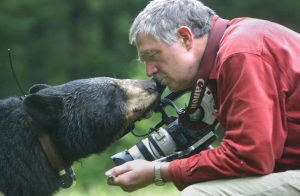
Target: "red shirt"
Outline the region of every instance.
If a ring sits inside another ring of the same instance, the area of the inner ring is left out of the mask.
[[[217,109],[216,116],[225,133],[223,140],[218,148],[203,151],[198,154],[186,159],[172,161],[169,166],[169,171],[172,179],[177,188],[181,190],[186,186],[197,182],[229,177],[241,177],[290,170],[300,169],[300,48],[300,35],[278,24],[262,20],[247,18],[239,18],[231,20],[220,43],[220,47],[209,80],[211,89],[213,93]]]

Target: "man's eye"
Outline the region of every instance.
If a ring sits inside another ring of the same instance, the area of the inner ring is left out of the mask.
[[[151,61],[152,60],[156,59],[155,58],[156,53],[150,56]]]

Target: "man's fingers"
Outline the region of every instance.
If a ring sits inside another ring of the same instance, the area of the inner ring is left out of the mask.
[[[105,173],[106,177],[111,178],[112,177],[116,177],[121,174],[125,172],[121,172],[123,171],[119,169],[120,166],[113,168],[110,170],[106,172]]]
[[[110,170],[105,173],[106,177],[110,178],[110,177],[114,176],[112,175],[112,171]]]
[[[112,176],[107,179],[107,183],[110,185],[117,186],[119,186],[118,179],[116,177]]]
[[[117,166],[111,169],[104,174],[108,177],[114,176],[116,177],[133,169],[132,168],[130,165],[130,162],[127,162],[119,166]]]
[[[105,173],[105,174],[108,179],[107,178],[107,183],[111,185],[116,185],[116,178],[114,174],[113,176],[112,170],[110,170]]]
[[[130,167],[128,167],[126,163],[125,164],[115,167],[105,173],[106,177],[108,178],[107,183],[111,185],[119,185],[120,181],[118,180],[118,176],[122,175],[122,174],[127,172],[131,170]]]
[[[154,164],[151,162],[143,160],[133,160],[135,161],[130,161],[125,163],[122,165],[112,168],[104,174],[108,177],[107,182],[109,185],[116,186],[120,186],[124,192],[131,192],[141,188],[149,185],[153,183],[154,175]]]

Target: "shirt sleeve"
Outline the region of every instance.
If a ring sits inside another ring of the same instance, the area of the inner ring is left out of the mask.
[[[176,187],[181,190],[186,186],[197,182],[223,178],[236,176],[243,177],[259,174],[266,174],[272,172],[275,164],[275,160],[281,157],[287,132],[286,124],[282,119],[281,107],[284,107],[284,103],[280,93],[277,87],[280,82],[276,72],[259,54],[251,53],[236,53],[227,57],[224,61],[219,63],[216,74],[218,85],[218,100],[220,105],[216,116],[224,131],[225,135],[219,147],[212,149],[203,151],[191,157],[184,159],[172,161],[169,166],[170,175]]]

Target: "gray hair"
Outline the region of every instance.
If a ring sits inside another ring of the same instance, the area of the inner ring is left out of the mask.
[[[138,34],[143,33],[150,35],[157,40],[162,40],[171,46],[177,39],[178,29],[182,26],[186,26],[190,28],[195,38],[200,37],[204,35],[209,32],[211,24],[212,19],[215,14],[215,12],[200,2],[196,0],[152,0],[146,7],[135,19],[130,29],[129,38],[130,45],[136,42],[136,38]]]

